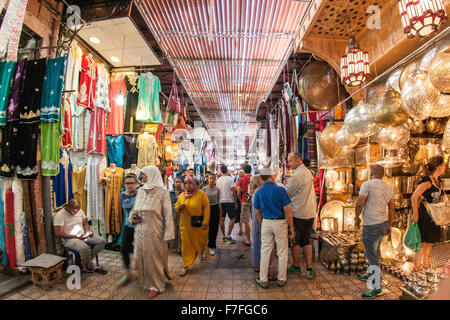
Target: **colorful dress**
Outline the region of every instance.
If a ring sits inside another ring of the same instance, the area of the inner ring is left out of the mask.
[[[124,134],[124,104],[127,91],[126,92],[125,80],[123,76],[119,78],[111,78],[110,88],[109,95],[110,100],[111,112],[108,116],[106,134],[115,136]]]
[[[18,178],[26,180],[32,180],[36,179],[38,175],[37,158],[37,153],[40,127],[39,123],[32,123],[30,124],[19,124],[18,127],[17,156],[17,162],[16,173]]]
[[[96,86],[97,74],[97,66],[91,55],[84,53],[81,64],[81,72],[79,80],[79,86],[77,104],[86,108],[93,110],[94,106],[94,102]]]
[[[72,174],[72,183],[74,199],[78,200],[80,202],[81,208],[84,212],[87,212],[87,195],[85,189],[84,189],[86,177],[87,166],[85,165],[80,169],[77,164],[73,167]]]
[[[102,171],[98,183],[106,185],[105,192],[105,222],[106,226],[107,234],[112,235],[117,235],[121,232],[122,228],[122,213],[121,208],[120,197],[121,187],[123,183],[124,173],[124,169],[116,167],[115,171],[108,167]],[[103,180],[105,177],[109,179],[108,181]]]
[[[205,251],[208,240],[209,229],[207,229],[192,227],[191,222],[191,216],[203,216],[202,226],[204,224],[209,225],[210,217],[210,206],[208,198],[205,192],[199,189],[191,198],[185,199],[185,192],[182,193],[175,204],[175,210],[181,215],[180,220],[181,248],[182,253],[183,267],[188,267],[193,264],[197,256],[199,256]],[[181,204],[185,204],[185,208],[181,211],[178,209]]]
[[[160,79],[151,73],[149,72],[140,75],[138,86],[139,92],[139,99],[136,117],[137,120],[143,122],[151,122],[162,123],[161,116],[159,100],[159,93],[161,90]]]
[[[160,293],[165,291],[167,281],[170,280],[168,265],[168,247],[166,241],[174,239],[174,230],[172,212],[169,192],[159,187],[155,187],[149,190],[139,189],[137,195],[133,209],[130,214],[131,215],[135,212],[142,217],[142,222],[135,226],[134,241],[135,274],[141,286],[146,289],[157,289]]]
[[[40,125],[41,129],[41,172],[42,176],[56,176],[59,172],[60,138],[63,133],[62,131],[61,122],[51,123],[44,123],[42,121]],[[60,114],[62,109],[60,108]],[[63,117],[59,117],[60,119]]]
[[[93,111],[89,110],[90,116],[90,122],[89,133],[86,151],[87,154],[93,153],[97,153],[106,154],[107,150],[106,149],[106,127],[105,123],[106,119],[106,112],[103,108],[95,107]]]
[[[129,134],[130,135],[124,135],[124,168],[127,169],[131,167],[131,164],[137,164],[138,158],[138,151],[136,147],[137,141],[137,135],[133,135]]]
[[[17,159],[18,155],[17,148],[19,129],[19,125],[17,121],[12,122],[8,122],[5,127],[2,128],[1,156],[0,163],[0,176],[7,177],[13,177],[14,175],[15,168],[17,164]]]
[[[139,95],[139,90],[137,86],[139,78],[140,78],[138,74],[128,75],[125,78],[125,83],[127,92],[126,101],[125,121],[124,130],[127,133],[140,133],[141,123],[137,121],[136,116],[137,109],[138,105]]]
[[[155,137],[151,134],[145,133],[139,135],[137,141],[136,148],[139,150],[138,155],[137,168],[143,168],[149,166],[155,165],[156,151],[157,146]]]
[[[41,122],[52,122],[54,123],[59,121],[61,101],[65,69],[66,58],[64,56],[48,60],[43,86],[41,100],[40,118]]]
[[[8,261],[7,258],[6,242],[5,231],[5,222],[3,196],[0,196],[0,250],[2,251],[0,263],[1,265],[6,266]],[[0,189],[0,195],[3,195],[3,191],[4,190]],[[3,187],[4,186],[0,186],[2,189]]]
[[[24,96],[24,88],[27,65],[27,59],[21,59],[16,65],[15,73],[13,81],[13,85],[11,93],[9,99],[7,110],[7,122],[19,120],[20,115],[20,111],[19,107],[20,101]]]
[[[46,69],[47,59],[41,59],[27,62],[24,88],[24,92],[20,100],[19,108],[20,118],[20,123],[36,123],[40,122],[40,106],[42,95],[42,90]]]
[[[110,106],[109,93],[109,84],[110,86],[109,74],[106,69],[104,64],[97,64],[97,78],[95,92],[94,106],[97,107],[102,108],[108,112],[111,112]]]
[[[74,197],[72,189],[72,164],[70,158],[69,152],[65,150],[60,150],[60,159],[59,164],[60,170],[59,174],[55,176],[53,184],[54,200],[54,209],[59,209]]]
[[[107,153],[109,161],[109,163],[114,163],[119,167],[123,167],[124,147],[124,138],[123,134],[118,136],[107,136]]]
[[[70,94],[66,94],[63,103],[63,120],[62,118],[63,126],[63,135],[61,140],[62,148],[66,149],[70,149],[72,146],[72,114],[70,98]]]
[[[103,186],[99,183],[99,179],[101,174],[106,167],[106,160],[104,155],[93,154],[91,155],[87,155],[87,166],[86,171],[85,184],[84,188],[88,196],[87,199],[87,210],[86,212],[88,219],[95,220],[104,221],[105,217],[104,210],[104,197]]]
[[[9,97],[12,87],[13,78],[16,62],[1,62],[0,65],[0,126],[4,126],[6,124],[7,110],[7,106],[9,101]]]

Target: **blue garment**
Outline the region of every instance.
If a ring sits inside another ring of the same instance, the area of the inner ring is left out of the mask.
[[[30,260],[32,258],[31,253],[30,245],[28,235],[28,230],[26,226],[24,226],[23,231],[24,236],[25,252],[25,260]]]
[[[265,182],[261,188],[257,190],[255,194],[254,207],[259,210],[262,210],[262,217],[268,219],[281,218],[285,217],[284,210],[283,208],[287,205],[291,203],[291,201],[286,190],[282,187],[278,186],[272,182]]]
[[[106,135],[107,147],[107,153],[109,161],[109,163],[115,163],[117,167],[123,167],[124,149],[124,140],[123,135],[115,136],[108,135],[107,137]]]
[[[368,226],[364,225],[362,235],[362,241],[364,245],[364,250],[369,266],[376,266],[380,267],[381,253],[380,249],[383,238],[387,233],[389,229],[389,222],[387,221],[382,223]],[[381,272],[376,275],[378,281],[375,281],[374,284],[381,284]],[[375,287],[375,289],[381,289],[376,287]]]
[[[133,195],[128,195],[124,193],[126,192],[121,192],[120,197],[122,207],[123,215],[123,226],[122,231],[119,238],[118,237],[117,243],[121,244],[122,240],[122,236],[124,232],[125,226],[132,228],[134,228],[134,225],[130,222],[128,220],[129,215],[134,205],[136,199],[137,193]]]
[[[7,62],[1,62],[0,65],[0,126],[6,125],[7,119],[7,108],[14,78],[16,62],[9,61]]]
[[[48,60],[44,80],[41,98],[40,121],[48,123],[59,121],[59,114],[61,103],[61,98],[62,94],[66,60],[65,56],[64,56]]]
[[[66,204],[70,200],[74,198],[72,188],[72,166],[69,152],[65,150],[60,150],[59,173],[54,177],[53,190],[55,197],[55,206],[58,208]],[[65,159],[68,159],[67,170],[66,170],[64,165]],[[66,183],[67,187],[68,194],[66,194]]]
[[[261,227],[257,220],[256,215],[256,211],[253,205],[251,210],[252,212],[252,240],[253,262],[253,267],[256,267],[260,265],[261,253]],[[254,198],[253,201],[254,203]]]
[[[4,206],[2,196],[0,196],[0,250],[2,251],[0,264],[6,266],[7,264],[6,243],[5,231],[4,214]],[[0,195],[4,193],[3,192],[0,188]]]

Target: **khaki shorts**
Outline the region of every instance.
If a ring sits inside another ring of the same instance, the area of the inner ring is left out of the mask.
[[[252,206],[251,203],[242,203],[241,207],[241,211],[240,222],[245,223],[250,223],[251,219],[251,210]]]

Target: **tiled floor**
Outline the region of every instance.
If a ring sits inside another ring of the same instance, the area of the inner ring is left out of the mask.
[[[288,282],[283,288],[279,288],[275,284],[271,284],[269,289],[263,289],[255,285],[255,273],[252,268],[215,268],[217,256],[208,256],[206,261],[197,261],[185,277],[181,278],[177,275],[181,267],[181,256],[171,252],[169,256],[169,266],[172,282],[164,293],[159,295],[154,299],[169,300],[194,300],[243,299],[256,300],[261,299],[274,300],[350,300],[361,299],[361,294],[366,288],[366,283],[360,281],[350,275],[330,275],[328,270],[319,263],[314,263],[317,274],[314,280],[304,279],[304,274],[288,274]],[[109,271],[107,275],[91,274],[82,274],[81,289],[77,290],[68,290],[65,281],[47,291],[31,285],[21,290],[3,298],[3,299],[14,300],[139,300],[148,299],[146,290],[142,289],[136,281],[123,288],[118,289],[117,285],[120,279],[124,274],[120,253],[111,251],[103,251],[99,258],[99,263]],[[376,299],[398,299],[401,293],[397,286],[402,282],[389,274],[385,273],[383,277],[383,290],[384,294]],[[251,249],[242,243],[246,236],[234,235],[239,242],[233,245],[219,243],[220,248],[233,248],[246,249],[251,256]],[[276,275],[276,265],[270,270]]]

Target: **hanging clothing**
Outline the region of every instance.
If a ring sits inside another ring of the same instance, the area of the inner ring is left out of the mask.
[[[35,234],[34,226],[32,218],[30,185],[29,181],[23,181],[23,193],[24,217],[25,221],[24,230],[24,236],[25,240],[28,236],[28,245],[27,252],[27,260],[33,258],[37,256],[37,246]]]
[[[106,159],[104,155],[93,154],[91,155],[87,155],[87,164],[84,189],[86,190],[87,195],[87,209],[86,213],[88,219],[104,221],[105,219],[104,197],[103,186],[99,182],[100,176],[103,171],[106,167]]]
[[[98,183],[106,185],[105,192],[105,222],[106,226],[107,234],[112,235],[118,235],[121,231],[123,222],[122,217],[120,198],[121,187],[123,183],[124,173],[124,169],[117,167],[114,172],[109,166],[103,170],[100,176]],[[108,181],[103,180],[104,178],[108,178]]]
[[[135,273],[141,286],[147,289],[154,289],[161,293],[165,291],[166,283],[170,279],[168,265],[168,250],[167,241],[174,239],[173,213],[172,212],[169,192],[159,187],[155,187],[147,190],[141,188],[138,191],[134,206],[130,215],[137,212],[142,218],[142,223],[135,225],[134,244]],[[131,216],[129,220],[131,223]]]
[[[12,84],[14,77],[13,77],[15,69],[16,62],[0,62],[0,126],[4,126],[6,124],[7,112],[7,106],[9,101],[9,97],[12,89]],[[0,43],[1,41],[1,36],[0,37]],[[5,23],[5,21],[2,22]],[[1,34],[1,30],[0,33]]]
[[[46,71],[47,59],[43,57],[43,59],[28,61],[26,67],[24,85],[24,92],[20,100],[19,108],[20,118],[20,123],[35,123],[40,122],[40,107],[41,103],[44,78]]]
[[[61,115],[58,117],[60,122],[46,123],[41,122],[40,126],[41,128],[41,172],[42,176],[56,176],[59,172],[60,138],[63,133],[61,125],[61,120],[62,116]],[[62,108],[60,108],[60,114],[62,113]]]
[[[209,225],[210,217],[210,206],[208,198],[205,192],[199,189],[193,196],[186,200],[184,191],[179,197],[175,205],[175,209],[180,215],[180,229],[182,249],[181,247],[182,255],[183,267],[188,267],[193,264],[197,256],[199,256],[205,251],[208,240],[209,229],[207,229],[192,227],[191,222],[191,216],[203,216],[202,225]],[[185,208],[181,210],[178,209],[181,204],[185,204]]]
[[[32,180],[36,179],[38,174],[37,159],[37,150],[39,137],[40,127],[39,123],[32,123],[30,124],[19,124],[18,127],[17,156],[17,161],[16,174],[19,179]]]
[[[115,136],[124,134],[124,103],[127,91],[125,84],[125,79],[122,75],[120,78],[111,78],[109,93],[111,112],[108,116],[106,134]]]
[[[40,118],[41,122],[59,122],[61,101],[63,86],[66,58],[63,56],[57,58],[48,60],[43,86],[41,100]]]
[[[86,108],[76,105],[76,97],[72,94],[70,100],[71,101],[72,115],[72,138],[73,142],[72,149],[75,150],[85,150],[85,117],[87,113]]]
[[[2,128],[1,156],[0,163],[0,176],[7,177],[13,177],[18,160],[18,149],[17,151],[18,141],[19,125],[17,121],[12,122],[8,122],[5,127]]]
[[[109,95],[109,84],[110,86],[109,74],[105,67],[105,65],[101,63],[97,65],[97,78],[95,92],[94,106],[96,107],[103,108],[107,113],[111,112],[110,106]]]
[[[127,75],[125,78],[125,84],[127,93],[126,98],[126,106],[125,117],[124,132],[129,133],[129,132],[136,133],[140,133],[141,123],[137,121],[136,116],[139,98],[139,90],[137,86],[138,81],[140,77],[137,73],[133,75]]]
[[[94,102],[96,86],[97,76],[97,65],[93,59],[92,55],[85,53],[82,58],[81,67],[81,72],[79,80],[79,86],[77,104],[81,106],[86,107],[91,110],[95,109],[94,108]]]
[[[54,200],[54,209],[60,209],[63,205],[67,204],[69,200],[73,199],[74,197],[72,189],[72,165],[69,152],[65,150],[60,150],[59,173],[55,176],[53,184]]]
[[[23,197],[23,193],[22,182],[16,178],[14,178],[12,184],[12,189],[14,196],[14,228],[15,242],[16,260],[17,266],[25,262],[25,255],[24,232],[24,224]]]
[[[13,80],[12,90],[10,94],[9,101],[7,109],[7,122],[15,121],[19,120],[20,116],[20,108],[19,110],[20,101],[24,96],[24,88],[27,65],[27,59],[22,59],[16,64],[15,73]]]
[[[138,135],[135,135],[127,134],[125,135],[124,136],[124,168],[127,169],[131,167],[131,164],[137,164],[138,158],[138,151],[136,146],[137,142]]]
[[[151,72],[141,74],[138,84],[139,94],[139,99],[137,111],[136,116],[136,120],[144,122],[151,122],[162,123],[159,99],[159,92],[161,91],[161,87],[159,78],[152,74]]]
[[[4,199],[5,207],[5,234],[6,238],[5,240],[6,252],[8,265],[11,269],[16,267],[16,257],[15,234],[14,203],[14,194],[11,188],[10,188],[5,191]]]
[[[87,196],[86,191],[84,188],[86,180],[86,176],[87,166],[85,165],[81,167],[81,170],[78,165],[74,165],[72,169],[72,179],[73,197],[80,202],[81,209],[85,212],[87,212]]]
[[[7,57],[7,61],[16,61],[17,59],[19,42],[21,35],[25,14],[28,2],[28,0],[13,0],[9,2],[8,10],[9,6],[13,6],[17,3],[17,8],[14,15],[14,20],[11,31],[9,35]]]
[[[79,79],[83,54],[82,50],[77,44],[76,40],[73,40],[70,48],[67,60],[67,68],[65,78],[65,90],[71,91],[74,90],[77,92],[79,88]]]
[[[0,189],[0,239],[0,251],[2,252],[1,257],[0,264],[6,267],[8,263],[6,246],[6,242],[5,227],[6,227],[5,220],[4,206],[3,197],[3,191],[4,190]],[[0,187],[3,188],[3,186]]]
[[[106,137],[107,141],[107,153],[108,155],[109,163],[114,163],[119,167],[123,167],[124,147],[124,139],[123,135],[118,135],[120,136],[108,136]]]
[[[15,21],[16,16],[19,6],[20,0],[10,0],[4,17],[1,25],[0,36],[0,56],[4,57],[7,53],[8,44],[13,28],[16,23]],[[2,2],[3,6],[5,3],[3,0]]]
[[[106,154],[107,150],[106,149],[106,133],[105,128],[106,111],[102,108],[98,108],[96,106],[94,111],[90,111],[90,121],[89,134],[86,151],[87,154],[93,153],[97,153]]]
[[[139,168],[143,168],[149,166],[155,165],[156,151],[157,146],[155,137],[151,134],[145,133],[139,135],[137,139],[136,148],[139,150],[138,155],[138,160],[137,165]]]
[[[62,118],[63,126],[63,134],[61,140],[62,148],[66,149],[70,149],[72,146],[72,115],[70,98],[70,94],[66,94],[63,103],[63,120]]]

